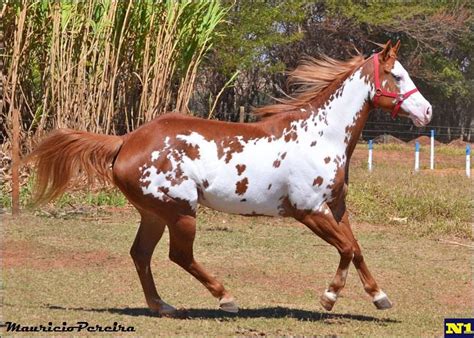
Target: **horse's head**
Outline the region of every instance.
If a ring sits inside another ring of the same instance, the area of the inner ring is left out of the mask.
[[[394,47],[389,40],[381,52],[373,55],[372,59],[373,63],[374,79],[374,89],[371,93],[371,97],[373,105],[381,108],[385,111],[390,111],[393,118],[399,115],[411,118],[414,124],[419,127],[427,125],[431,121],[432,115],[432,106],[417,89],[407,72],[397,59],[397,55],[400,45],[400,40]]]

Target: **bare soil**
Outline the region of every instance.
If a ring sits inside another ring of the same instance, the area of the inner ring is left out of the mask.
[[[429,146],[431,143],[431,138],[428,136],[424,135],[410,141],[409,140],[409,144],[416,145],[414,144],[418,141],[421,146]],[[436,146],[438,146],[443,143],[436,140],[434,142],[435,147]]]

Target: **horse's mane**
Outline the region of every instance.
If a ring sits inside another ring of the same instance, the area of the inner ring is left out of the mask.
[[[293,95],[283,99],[276,99],[280,103],[264,106],[256,109],[252,112],[263,119],[278,114],[293,111],[306,106],[312,101],[318,97],[321,93],[333,83],[343,79],[348,76],[365,61],[364,57],[359,54],[346,61],[337,60],[325,55],[321,55],[318,59],[310,57],[305,58],[296,68],[288,73],[288,84],[294,86],[299,86]]]

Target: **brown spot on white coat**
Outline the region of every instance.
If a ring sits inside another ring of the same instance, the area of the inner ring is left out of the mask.
[[[235,193],[238,195],[242,195],[247,191],[248,185],[248,178],[246,177],[236,183],[236,188]]]
[[[246,165],[244,164],[239,164],[237,166],[236,164],[237,173],[239,177],[245,170],[246,168]]]
[[[318,176],[318,177],[314,179],[313,184],[313,186],[321,186],[323,182],[323,178],[320,176]]]

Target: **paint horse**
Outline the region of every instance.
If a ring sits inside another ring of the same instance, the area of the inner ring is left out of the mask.
[[[223,212],[251,216],[258,215],[292,217],[305,225],[317,235],[337,249],[340,255],[340,261],[334,278],[319,300],[326,310],[331,310],[345,284],[350,262],[355,265],[364,288],[378,309],[388,309],[393,305],[370,273],[350,226],[345,200],[348,189],[348,174],[350,159],[371,110],[377,107],[396,115],[410,117],[417,127],[431,122],[432,106],[417,90],[408,73],[397,60],[399,41],[394,47],[389,40],[382,51],[366,59],[360,55],[344,62],[325,57],[307,60],[290,73],[290,81],[301,86],[293,97],[256,110],[263,118],[256,123],[239,124],[206,120],[174,113],[163,115],[124,136],[109,136],[65,129],[56,130],[38,146],[28,158],[36,161],[37,175],[37,201],[48,201],[60,195],[78,172],[109,179],[119,188],[140,213],[141,221],[130,252],[136,267],[149,309],[163,315],[172,315],[177,310],[163,301],[156,289],[150,267],[152,253],[167,226],[170,238],[169,258],[198,279],[218,299],[221,310],[237,313],[239,307],[230,292],[197,261],[192,252],[196,229],[196,213],[198,204]]]

